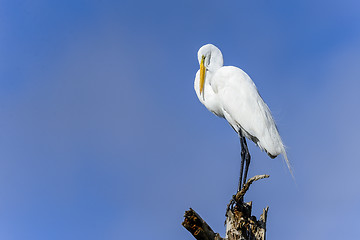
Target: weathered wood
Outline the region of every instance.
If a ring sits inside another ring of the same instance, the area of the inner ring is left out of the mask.
[[[269,175],[258,175],[249,179],[243,187],[233,198],[230,202],[227,209],[226,218],[226,240],[265,240],[266,230],[266,220],[267,216],[268,206],[263,210],[263,213],[258,221],[256,217],[251,215],[252,207],[252,202],[244,203],[243,199],[251,184],[256,181],[265,178],[269,178]]]
[[[263,213],[262,213],[258,222],[260,226],[259,231],[255,234],[255,238],[258,239],[265,240],[266,238],[266,226],[267,214],[269,207],[267,206],[264,210],[263,208]]]
[[[268,175],[257,175],[256,177],[250,178],[240,191],[235,195],[233,197],[227,207],[226,216],[226,235],[225,239],[221,238],[219,234],[214,232],[208,224],[192,209],[186,211],[184,216],[185,218],[182,224],[197,240],[265,240],[266,234],[266,224],[267,214],[269,207],[265,207],[258,221],[256,217],[251,215],[252,209],[252,202],[243,202],[244,196],[252,183],[257,180],[270,177]]]
[[[265,240],[266,228],[266,220],[268,208],[263,209],[263,213],[257,221],[256,217],[251,215],[252,202],[247,203],[241,203],[236,205],[233,209],[229,209],[227,213],[226,226],[226,240]]]
[[[186,211],[184,216],[185,218],[182,224],[197,240],[222,240],[222,239],[219,234],[214,232],[208,224],[191,208],[187,211]]]

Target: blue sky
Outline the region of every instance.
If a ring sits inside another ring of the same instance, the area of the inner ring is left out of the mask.
[[[360,192],[358,174],[360,167],[357,150],[360,115],[359,111],[360,3],[352,0],[340,1],[205,1],[19,1],[0,1],[0,239],[169,239],[193,239],[181,225],[184,211],[192,207],[218,232],[224,237],[225,207],[236,188],[240,162],[239,140],[227,123],[208,112],[198,101],[193,89],[193,81],[198,67],[196,52],[203,44],[213,43],[223,51],[225,65],[237,65],[250,75],[272,111],[287,147],[290,160],[295,170],[296,185],[281,158],[271,159],[249,142],[252,159],[249,175],[269,173],[271,178],[255,184],[246,197],[254,202],[254,213],[258,216],[266,205],[270,206],[268,221],[268,239],[330,239],[357,238]]]

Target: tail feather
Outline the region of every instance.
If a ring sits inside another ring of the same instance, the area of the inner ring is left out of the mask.
[[[295,181],[295,178],[292,167],[289,160],[288,159],[286,151],[284,146],[283,145],[282,154],[289,170],[291,174],[294,181]]]

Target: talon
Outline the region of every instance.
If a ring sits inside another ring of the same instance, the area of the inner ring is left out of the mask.
[[[238,205],[239,203],[243,202],[243,198],[242,198],[238,201],[236,201],[236,195],[233,195],[232,198],[227,206],[226,211],[225,217],[226,216],[227,218],[227,214],[229,210],[233,211],[234,210],[234,206]]]

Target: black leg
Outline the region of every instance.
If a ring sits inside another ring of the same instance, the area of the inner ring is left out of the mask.
[[[251,157],[247,146],[246,139],[243,135],[240,129],[239,133],[241,149],[241,159],[240,176],[239,180],[238,191],[240,191],[243,185],[246,183],[248,170],[250,163],[250,161]],[[244,170],[244,161],[245,163],[245,173]],[[244,179],[243,179],[243,175],[244,175]],[[242,179],[243,181],[242,183]]]
[[[248,170],[250,163],[251,158],[247,145],[245,138],[244,139],[245,156],[245,163],[246,161],[245,165],[244,180],[243,184],[245,184],[246,183]]]
[[[245,139],[241,132],[241,130],[240,129],[239,134],[241,150],[241,159],[240,174],[238,186],[238,190],[239,192],[242,188],[242,181],[244,165],[245,157],[246,153],[244,147],[244,141]]]

